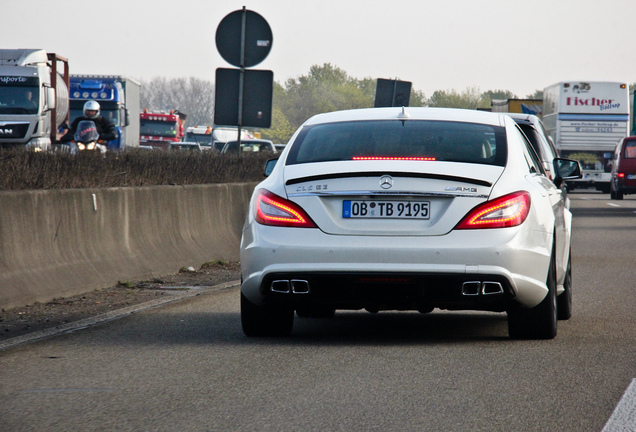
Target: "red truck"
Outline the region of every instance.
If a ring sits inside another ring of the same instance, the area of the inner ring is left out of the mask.
[[[146,109],[140,113],[140,145],[150,146],[168,150],[170,143],[182,141],[184,135],[183,130],[183,126],[185,118],[180,112],[171,110],[170,112],[160,111],[149,111]]]

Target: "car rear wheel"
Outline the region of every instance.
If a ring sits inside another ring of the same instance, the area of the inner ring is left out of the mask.
[[[555,255],[553,251],[546,283],[548,288],[548,293],[542,302],[534,308],[523,308],[519,306],[513,308],[508,311],[508,328],[510,337],[517,339],[551,339],[555,337],[557,333],[557,308],[556,285],[556,268]]]
[[[269,305],[258,306],[251,302],[241,292],[241,321],[244,334],[249,337],[284,336],[290,335],[293,326],[294,316],[294,310],[288,307]]]
[[[623,193],[618,189],[617,184],[616,186],[614,182],[611,182],[610,187],[610,198],[613,199],[618,200],[622,200],[623,198]]]
[[[560,294],[557,298],[557,318],[560,320],[567,320],[571,318],[572,314],[572,281],[571,258],[571,251],[568,256],[568,260],[564,282],[564,292]]]

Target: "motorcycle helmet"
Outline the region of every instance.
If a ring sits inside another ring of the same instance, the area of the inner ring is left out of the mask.
[[[91,118],[93,119],[99,116],[100,108],[100,106],[98,102],[91,100],[89,100],[84,104],[83,111],[85,117]],[[89,111],[91,111],[90,115]]]

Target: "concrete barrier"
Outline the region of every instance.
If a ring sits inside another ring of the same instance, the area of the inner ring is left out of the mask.
[[[214,260],[238,260],[241,232],[254,183],[235,184],[58,190],[8,191],[0,192],[0,307],[5,309],[74,295],[115,285],[120,281],[133,281],[175,273],[184,266],[199,268],[201,264]]]

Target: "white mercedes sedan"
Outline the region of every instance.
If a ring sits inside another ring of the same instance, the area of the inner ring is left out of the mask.
[[[292,333],[294,317],[330,317],[337,310],[411,310],[427,313],[436,308],[444,310],[481,310],[507,313],[509,335],[514,338],[553,339],[557,334],[557,319],[568,319],[572,313],[572,287],[570,249],[572,217],[565,205],[559,185],[565,180],[581,177],[578,162],[555,158],[556,179],[550,180],[527,138],[512,119],[506,115],[464,109],[408,108],[378,108],[335,112],[313,116],[298,129],[268,175],[254,190],[241,241],[241,322],[246,336],[283,336]]]

